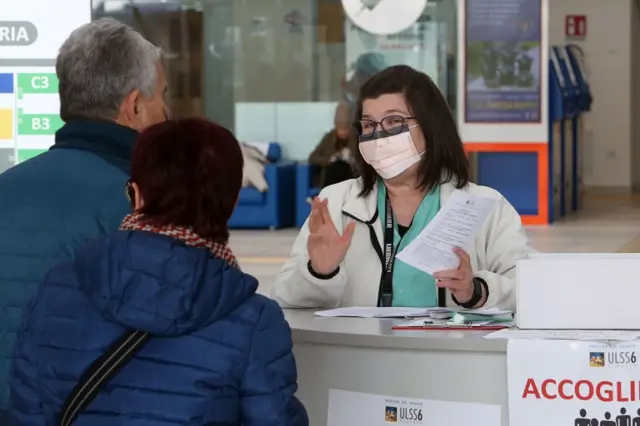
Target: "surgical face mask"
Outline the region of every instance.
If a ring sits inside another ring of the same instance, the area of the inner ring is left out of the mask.
[[[390,135],[384,131],[380,131],[367,138],[360,137],[359,149],[365,161],[374,168],[382,179],[391,179],[401,174],[416,163],[420,161],[421,155],[417,150],[414,144],[410,131],[410,129],[417,126],[410,127],[405,123],[397,134]]]

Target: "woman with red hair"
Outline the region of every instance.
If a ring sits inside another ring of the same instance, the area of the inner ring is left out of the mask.
[[[294,396],[297,380],[290,330],[277,303],[255,293],[258,280],[240,270],[229,246],[227,223],[233,211],[242,183],[243,160],[240,146],[230,131],[205,120],[192,119],[180,121],[168,121],[151,127],[139,136],[133,155],[131,179],[125,191],[135,211],[124,219],[120,231],[86,246],[73,261],[61,264],[50,271],[26,315],[16,344],[11,379],[11,422],[19,426],[54,425],[155,425],[307,426],[306,410]]]

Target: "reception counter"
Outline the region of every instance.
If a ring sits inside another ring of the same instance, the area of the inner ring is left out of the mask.
[[[299,386],[298,396],[307,407],[311,426],[326,426],[329,390],[333,389],[409,398],[500,405],[502,409],[502,426],[508,426],[507,397],[506,340],[483,339],[485,332],[435,331],[395,331],[390,328],[401,320],[388,319],[340,318],[321,318],[313,315],[313,311],[301,310],[284,310],[293,333],[294,349],[298,368]]]

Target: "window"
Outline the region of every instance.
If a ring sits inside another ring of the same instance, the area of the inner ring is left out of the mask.
[[[172,108],[177,116],[204,115],[234,130],[240,140],[261,142],[278,141],[283,145],[285,156],[298,160],[305,159],[324,134],[332,128],[335,106],[338,101],[353,99],[362,78],[388,65],[406,63],[428,73],[440,87],[454,109],[455,107],[457,30],[456,25],[456,0],[431,0],[419,22],[400,34],[388,36],[374,36],[359,29],[346,18],[340,0],[163,0],[139,2],[116,0],[94,1],[94,16],[112,16],[132,25],[167,53],[164,64],[170,87]]]

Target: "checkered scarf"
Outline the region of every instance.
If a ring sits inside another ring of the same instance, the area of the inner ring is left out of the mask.
[[[201,237],[190,228],[170,225],[162,226],[154,226],[146,221],[144,215],[138,213],[134,213],[126,216],[120,226],[120,230],[127,231],[142,231],[151,232],[171,237],[181,241],[188,246],[207,249],[212,253],[214,257],[224,260],[233,267],[239,267],[237,260],[229,247],[223,244],[218,243]]]

